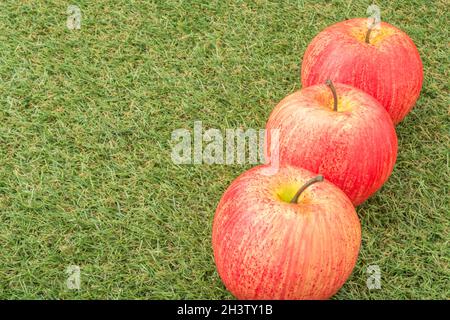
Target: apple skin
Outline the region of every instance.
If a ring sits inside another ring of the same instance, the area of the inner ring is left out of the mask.
[[[338,97],[338,111],[333,111],[333,94],[327,85],[318,85],[307,87],[288,96],[279,103],[272,112],[266,126],[266,151],[269,157],[267,162],[270,163],[271,149],[278,147],[280,165],[287,164],[301,167],[322,175],[345,192],[355,206],[361,204],[378,190],[386,182],[394,167],[397,156],[397,138],[394,125],[385,109],[372,97],[360,90],[347,85],[334,83]],[[278,143],[272,142],[270,132],[274,129],[279,129],[279,136]]]
[[[316,175],[304,169],[284,165],[273,175],[266,175],[267,165],[261,165],[248,170],[231,183],[218,204],[213,223],[212,241],[215,261],[219,275],[229,291],[239,299],[328,299],[340,289],[351,273],[356,263],[361,241],[361,226],[354,207],[346,195],[338,188],[325,180],[309,186],[302,194],[296,203],[288,203],[299,188]],[[284,197],[285,201],[280,198],[280,194]]]
[[[337,23],[327,28],[318,34],[307,47],[303,59],[301,73],[301,81],[303,87],[324,83],[328,79],[337,82],[351,85],[360,89],[376,98],[387,110],[395,124],[399,123],[413,107],[420,94],[423,80],[423,67],[418,50],[408,35],[397,28],[385,22],[381,22],[379,29],[372,29],[368,45],[364,40],[368,29],[368,19],[358,18]]]

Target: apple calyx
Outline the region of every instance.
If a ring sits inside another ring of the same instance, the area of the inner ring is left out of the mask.
[[[330,89],[332,92],[334,101],[334,105],[333,110],[337,112],[338,110],[338,102],[337,93],[335,88],[331,80],[329,78],[325,83]]]
[[[307,181],[296,193],[290,202],[291,203],[297,203],[298,200],[300,196],[308,187],[317,182],[322,182],[324,179],[325,178],[321,175],[319,175]]]

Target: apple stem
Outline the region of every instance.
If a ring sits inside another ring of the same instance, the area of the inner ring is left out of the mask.
[[[373,23],[370,27],[369,26],[365,37],[365,42],[368,44],[370,44],[370,35],[373,27]]]
[[[326,82],[326,84],[330,89],[332,92],[334,101],[334,105],[333,109],[334,111],[338,111],[338,102],[337,93],[335,88],[331,80],[329,78]]]
[[[291,203],[297,203],[298,200],[300,196],[308,187],[317,182],[320,182],[324,180],[324,177],[321,175],[319,175],[309,180],[299,189],[290,202]]]

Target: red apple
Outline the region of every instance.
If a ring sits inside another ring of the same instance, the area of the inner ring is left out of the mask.
[[[324,83],[328,78],[333,81],[351,85],[360,89],[376,98],[387,110],[395,124],[399,123],[413,107],[420,93],[423,79],[423,68],[419,53],[413,42],[407,34],[395,27],[385,22],[381,22],[378,27],[370,28],[370,20],[359,18],[345,21],[332,25],[321,32],[315,37],[308,47],[303,58],[301,77],[303,87]]]
[[[397,157],[397,139],[394,126],[386,110],[372,97],[360,90],[344,84],[333,84],[329,81],[329,86],[324,84],[307,87],[288,96],[281,101],[272,112],[266,125],[267,133],[274,129],[279,129],[279,136],[278,141],[271,141],[271,134],[267,134],[266,149],[270,161],[272,147],[279,151],[279,164],[289,164],[307,169],[315,173],[319,173],[343,190],[355,205],[361,204],[381,187],[392,172]]]
[[[281,166],[275,174],[270,174],[267,165],[260,165],[246,172],[237,178],[227,189],[218,205],[214,219],[212,239],[215,261],[219,275],[230,292],[239,299],[327,299],[339,290],[351,273],[356,263],[361,241],[361,231],[359,219],[352,204],[348,198],[339,188],[304,169],[287,166]]]

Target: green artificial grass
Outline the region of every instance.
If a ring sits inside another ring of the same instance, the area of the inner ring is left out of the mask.
[[[367,1],[186,1],[6,1],[0,3],[0,208],[0,298],[59,299],[158,299],[232,298],[216,274],[211,247],[211,227],[215,208],[222,194],[232,180],[253,165],[175,165],[171,160],[171,132],[179,127],[192,130],[194,121],[203,121],[203,128],[264,128],[268,115],[277,102],[300,87],[300,68],[302,55],[311,39],[326,26],[345,19],[366,15]],[[424,64],[424,85],[416,107],[397,128],[399,143],[398,161],[390,179],[380,191],[357,210],[362,223],[363,239],[358,263],[350,278],[334,299],[450,299],[449,244],[449,120],[449,66],[448,1],[379,1],[383,19],[403,29],[416,43]],[[67,30],[67,4],[79,5],[83,16],[81,30]],[[65,269],[70,265],[81,266],[81,290],[68,290]],[[381,271],[381,289],[366,288],[367,267],[378,264]]]

